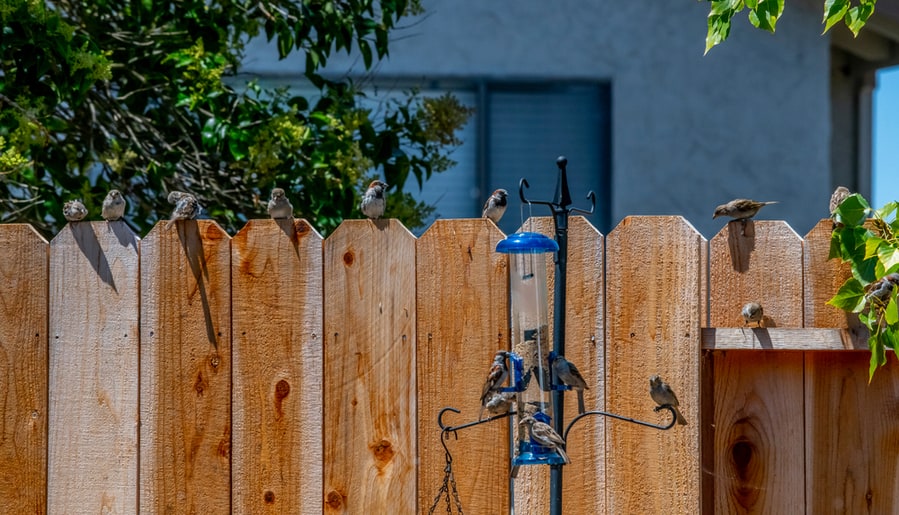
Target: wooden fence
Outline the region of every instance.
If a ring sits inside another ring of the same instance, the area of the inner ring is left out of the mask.
[[[28,225],[0,225],[0,503],[2,513],[427,513],[443,482],[445,463],[435,416],[444,405],[462,410],[446,419],[454,424],[476,419],[481,385],[494,351],[509,346],[507,258],[493,249],[504,236],[489,220],[439,220],[418,240],[396,221],[348,220],[324,241],[306,221],[254,220],[232,238],[212,221],[183,222],[169,231],[158,225],[141,241],[121,222],[70,223],[49,244]],[[587,406],[658,423],[666,422],[648,395],[648,376],[660,373],[676,390],[689,425],[661,431],[598,417],[587,417],[573,428],[567,447],[573,463],[564,468],[564,513],[897,513],[899,504],[899,367],[893,355],[868,385],[866,340],[849,317],[825,304],[849,272],[828,257],[830,221],[823,221],[802,239],[783,221],[731,222],[709,242],[680,217],[628,217],[605,238],[582,217],[570,220],[566,352],[588,379]],[[497,421],[461,431],[448,442],[463,510],[476,514],[548,512],[548,468],[524,466],[509,497],[508,425]],[[750,299],[765,305],[766,329],[744,329],[739,308]],[[550,234],[551,220],[540,217],[534,226]],[[574,396],[568,395],[565,413],[576,413]]]

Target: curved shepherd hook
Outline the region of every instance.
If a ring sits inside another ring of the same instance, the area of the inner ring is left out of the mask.
[[[568,207],[572,204],[568,186],[567,175],[567,158],[560,156],[557,160],[557,164],[560,174],[555,197],[553,201],[535,200],[530,200],[525,197],[524,190],[530,187],[528,181],[523,177],[519,183],[519,196],[522,203],[529,204],[545,205],[550,207],[554,215],[559,214],[579,213],[588,215],[594,213],[596,202],[596,196],[594,191],[589,191],[586,198],[591,202],[590,210]]]

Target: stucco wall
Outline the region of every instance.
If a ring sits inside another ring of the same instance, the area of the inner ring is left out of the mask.
[[[688,1],[631,0],[626,2],[585,2],[581,0],[424,0],[427,16],[395,34],[388,60],[379,66],[379,73],[395,77],[526,79],[540,78],[609,80],[612,85],[612,172],[611,217],[612,227],[629,214],[682,214],[710,239],[724,224],[710,218],[715,205],[738,196],[783,202],[763,210],[761,218],[785,219],[802,235],[826,214],[829,194],[829,40],[822,32],[820,7],[812,10],[790,1],[775,36],[752,28],[743,14],[737,20],[729,40],[703,57],[707,2]],[[282,75],[303,65],[300,57],[279,63],[274,52],[256,44],[247,59],[245,72]],[[361,66],[357,60],[337,57],[329,64],[332,71]]]

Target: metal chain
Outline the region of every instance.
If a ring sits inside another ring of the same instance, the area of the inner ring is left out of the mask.
[[[451,494],[455,503],[457,511],[459,515],[464,515],[458,493],[457,487],[452,469],[452,457],[446,452],[446,460],[445,473],[441,487],[435,499],[433,504],[429,510],[429,515],[433,515],[439,503],[442,496],[446,493],[446,514],[452,515]],[[452,490],[450,491],[450,485]]]

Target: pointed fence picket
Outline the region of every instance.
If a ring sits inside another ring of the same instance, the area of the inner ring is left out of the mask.
[[[439,220],[417,240],[397,220],[348,220],[324,241],[305,220],[253,220],[232,239],[212,221],[182,221],[167,229],[160,224],[141,241],[121,222],[71,223],[48,244],[28,225],[0,224],[0,417],[0,506],[13,513],[82,512],[149,513],[428,513],[444,482],[446,463],[436,416],[443,406],[458,408],[443,421],[454,425],[478,418],[480,390],[494,351],[509,347],[507,257],[494,251],[503,234],[488,220]],[[580,216],[570,219],[567,297],[566,355],[587,378],[586,407],[662,424],[668,421],[648,396],[648,376],[658,373],[675,388],[689,425],[662,431],[595,416],[578,421],[568,437],[571,464],[563,468],[563,511],[569,513],[893,512],[898,504],[899,423],[893,413],[899,393],[899,365],[893,355],[869,385],[867,344],[856,320],[825,304],[848,274],[848,268],[828,258],[831,222],[825,219],[803,238],[781,221],[730,222],[709,243],[680,217],[628,217],[605,238]],[[549,504],[548,467],[525,467],[513,482],[509,476],[509,425],[506,419],[458,431],[447,439],[458,496],[449,505],[468,513],[547,512]],[[750,299],[763,304],[767,318],[761,328],[744,327],[739,308]],[[541,217],[523,227],[552,235],[552,219]],[[569,422],[578,411],[574,393],[565,395],[564,419]],[[554,280],[552,259],[547,259],[550,289]]]

